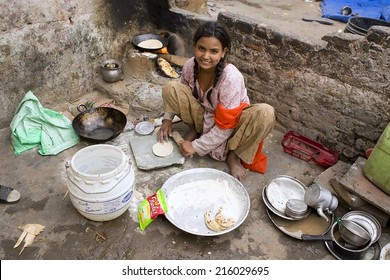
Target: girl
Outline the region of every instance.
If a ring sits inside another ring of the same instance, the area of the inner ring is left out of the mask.
[[[183,68],[180,82],[173,81],[164,86],[162,91],[164,112],[163,123],[157,135],[160,142],[168,139],[172,134],[172,119],[176,114],[191,129],[184,137],[184,141],[180,143],[180,149],[183,155],[187,157],[196,154],[200,156],[210,155],[214,159],[227,162],[232,175],[242,182],[247,176],[247,168],[258,172],[265,173],[266,157],[261,153],[263,141],[272,130],[275,123],[275,116],[273,107],[264,103],[251,105],[248,97],[243,75],[234,65],[224,62],[231,46],[231,40],[225,29],[217,22],[205,22],[195,33],[193,39],[194,56],[187,61]]]

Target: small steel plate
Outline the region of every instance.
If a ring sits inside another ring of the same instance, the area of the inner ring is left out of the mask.
[[[369,233],[371,237],[371,242],[373,243],[377,242],[381,235],[381,226],[379,222],[375,217],[370,214],[363,211],[362,211],[354,210],[356,211],[351,211],[345,214],[342,218],[342,219],[354,221],[355,222],[366,229]]]
[[[311,211],[308,211],[305,216],[299,218],[299,219],[287,216],[285,213],[287,201],[290,199],[295,199],[304,200],[304,195],[307,188],[303,183],[293,177],[285,175],[278,175],[271,178],[263,189],[262,196],[264,202],[268,209],[277,215],[288,220],[297,220],[302,219],[308,216]]]
[[[171,177],[163,184],[162,189],[168,208],[168,212],[164,214],[168,220],[175,226],[184,231],[195,235],[206,236],[217,236],[232,231],[241,225],[247,217],[250,207],[250,198],[245,188],[240,181],[229,174],[216,169],[206,168],[194,168],[178,173]],[[228,218],[232,218],[235,222],[233,227],[220,231],[213,231],[207,228],[204,219],[204,215],[207,209],[211,211],[211,215],[213,218],[220,206],[223,209],[222,213]]]
[[[148,121],[144,121],[139,123],[135,126],[135,130],[138,134],[142,135],[146,135],[150,134],[154,131],[155,127],[155,125]]]

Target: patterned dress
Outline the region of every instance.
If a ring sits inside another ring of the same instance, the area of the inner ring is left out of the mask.
[[[232,134],[234,129],[222,129],[215,125],[214,116],[215,110],[219,102],[225,109],[232,109],[237,107],[243,102],[250,103],[244,81],[244,78],[240,71],[232,64],[227,64],[222,73],[217,85],[212,90],[211,100],[212,104],[209,103],[207,99],[207,92],[203,92],[199,86],[198,81],[196,84],[199,96],[199,101],[205,109],[203,131],[202,135],[197,139],[192,142],[193,147],[199,156],[203,156],[208,154],[215,159],[220,160],[225,160],[226,156],[225,149],[228,139]],[[192,92],[194,87],[194,58],[190,58],[184,66],[182,71],[181,82],[182,83],[190,87]]]

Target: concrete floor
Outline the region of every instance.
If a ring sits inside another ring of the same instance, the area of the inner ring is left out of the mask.
[[[77,151],[91,144],[85,141],[55,156],[40,156],[36,149],[22,153],[19,157],[14,156],[10,139],[10,130],[6,128],[0,131],[0,183],[18,190],[21,194],[21,200],[14,204],[2,204],[0,259],[6,260],[29,259],[55,260],[128,259],[167,259],[225,260],[230,259],[299,260],[335,260],[322,241],[303,241],[285,234],[274,225],[267,214],[261,193],[266,183],[275,175],[291,175],[308,186],[325,170],[321,167],[293,157],[285,153],[281,145],[281,140],[285,131],[278,125],[266,140],[264,150],[268,156],[269,161],[266,175],[250,172],[248,178],[242,183],[249,193],[251,206],[246,220],[235,231],[214,237],[205,237],[189,234],[177,228],[163,216],[159,216],[144,232],[140,230],[137,217],[137,208],[140,202],[160,188],[168,178],[181,171],[199,167],[213,168],[228,172],[227,163],[214,161],[208,157],[196,157],[186,160],[184,164],[149,171],[137,170],[129,143],[129,138],[134,131],[123,132],[119,137],[108,143],[119,147],[131,158],[135,172],[135,194],[132,198],[129,210],[116,219],[106,222],[96,222],[88,220],[79,213],[72,204],[67,194],[67,180],[65,165]],[[13,248],[22,232],[18,227],[25,224],[40,224],[46,227],[35,239],[34,243],[19,254],[21,246]],[[307,10],[310,4],[319,16],[318,3],[304,3],[304,1],[295,1],[294,8],[287,1],[284,6],[280,4],[268,13],[268,18],[271,22],[292,16],[292,12],[285,12],[282,16],[275,14],[274,20],[269,14],[283,12],[275,8],[288,11],[293,11],[303,4]],[[317,34],[309,38],[320,41],[320,32],[327,33],[330,27],[334,32],[339,26],[325,26],[314,23],[302,23],[300,14],[296,14],[292,19],[282,22],[291,27],[304,25],[313,27],[311,31]],[[383,229],[380,242],[382,246],[389,241],[389,227]],[[226,11],[229,6],[234,10],[236,1],[216,1],[218,6],[223,2]],[[116,82],[118,88],[125,87],[129,92],[131,81]],[[96,87],[105,93],[116,89],[106,89],[99,80]],[[336,212],[337,217],[346,211],[340,207]],[[239,8],[252,10],[257,7],[250,5]],[[257,1],[240,1],[239,5]],[[257,15],[260,16],[265,9],[260,9]],[[265,1],[268,5],[272,5],[273,1]],[[301,35],[308,33],[301,30]]]
[[[106,222],[95,222],[88,220],[76,211],[68,196],[64,197],[67,191],[65,165],[78,150],[90,144],[83,142],[55,156],[40,156],[36,149],[22,153],[19,157],[14,157],[9,135],[9,129],[3,129],[1,133],[1,163],[0,173],[1,183],[19,190],[21,194],[21,200],[14,204],[0,204],[3,209],[0,258],[5,259],[327,259],[332,258],[322,242],[304,242],[284,235],[273,225],[267,215],[261,196],[262,187],[272,176],[282,174],[291,175],[308,185],[322,170],[318,166],[304,162],[284,153],[280,144],[282,132],[275,130],[267,140],[265,148],[269,157],[268,171],[266,175],[250,172],[248,179],[242,184],[247,188],[251,201],[251,208],[248,216],[244,223],[234,231],[218,237],[199,237],[184,232],[174,226],[164,216],[159,216],[144,232],[140,231],[136,213],[137,206],[142,199],[152,194],[172,175],[183,170],[199,167],[214,168],[228,172],[227,164],[207,158],[195,157],[186,161],[183,165],[148,171],[137,170],[135,165],[136,191],[129,210],[117,219]],[[45,225],[44,231],[36,237],[35,242],[19,256],[20,248],[12,249],[22,232],[18,227],[28,223]],[[109,143],[121,147],[131,158],[132,154],[128,139],[132,131],[123,134]]]
[[[334,259],[322,241],[305,241],[286,235],[273,224],[267,214],[261,193],[264,186],[270,178],[276,175],[291,175],[308,186],[324,169],[314,164],[303,161],[285,153],[280,143],[284,133],[278,126],[267,139],[264,149],[269,159],[268,170],[265,175],[251,172],[243,184],[249,193],[251,206],[248,216],[241,226],[229,233],[214,237],[205,237],[193,235],[180,230],[168,221],[164,216],[160,216],[149,225],[143,233],[140,229],[137,218],[137,207],[142,200],[160,188],[167,179],[178,172],[199,167],[207,167],[229,172],[226,163],[215,161],[209,158],[193,157],[181,165],[146,171],[138,170],[135,165],[128,139],[134,131],[123,132],[118,138],[106,143],[120,147],[132,160],[135,171],[135,195],[132,196],[130,209],[116,219],[105,222],[96,222],[88,220],[77,211],[66,194],[67,190],[67,177],[65,171],[65,165],[77,151],[90,144],[83,141],[77,145],[55,156],[40,156],[36,149],[24,152],[18,157],[14,156],[10,140],[9,129],[3,129],[0,134],[1,152],[0,173],[1,183],[19,190],[21,194],[21,200],[13,204],[2,204],[0,259],[42,259],[46,260],[57,259],[167,259],[220,259],[311,260]],[[21,246],[13,248],[22,231],[18,227],[28,223],[44,225],[45,229],[35,239],[34,243],[19,256]]]

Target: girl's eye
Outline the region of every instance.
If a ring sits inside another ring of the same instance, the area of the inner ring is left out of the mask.
[[[218,52],[218,50],[211,50],[212,54],[217,54]]]
[[[200,46],[198,48],[199,51],[205,51],[205,48]]]

